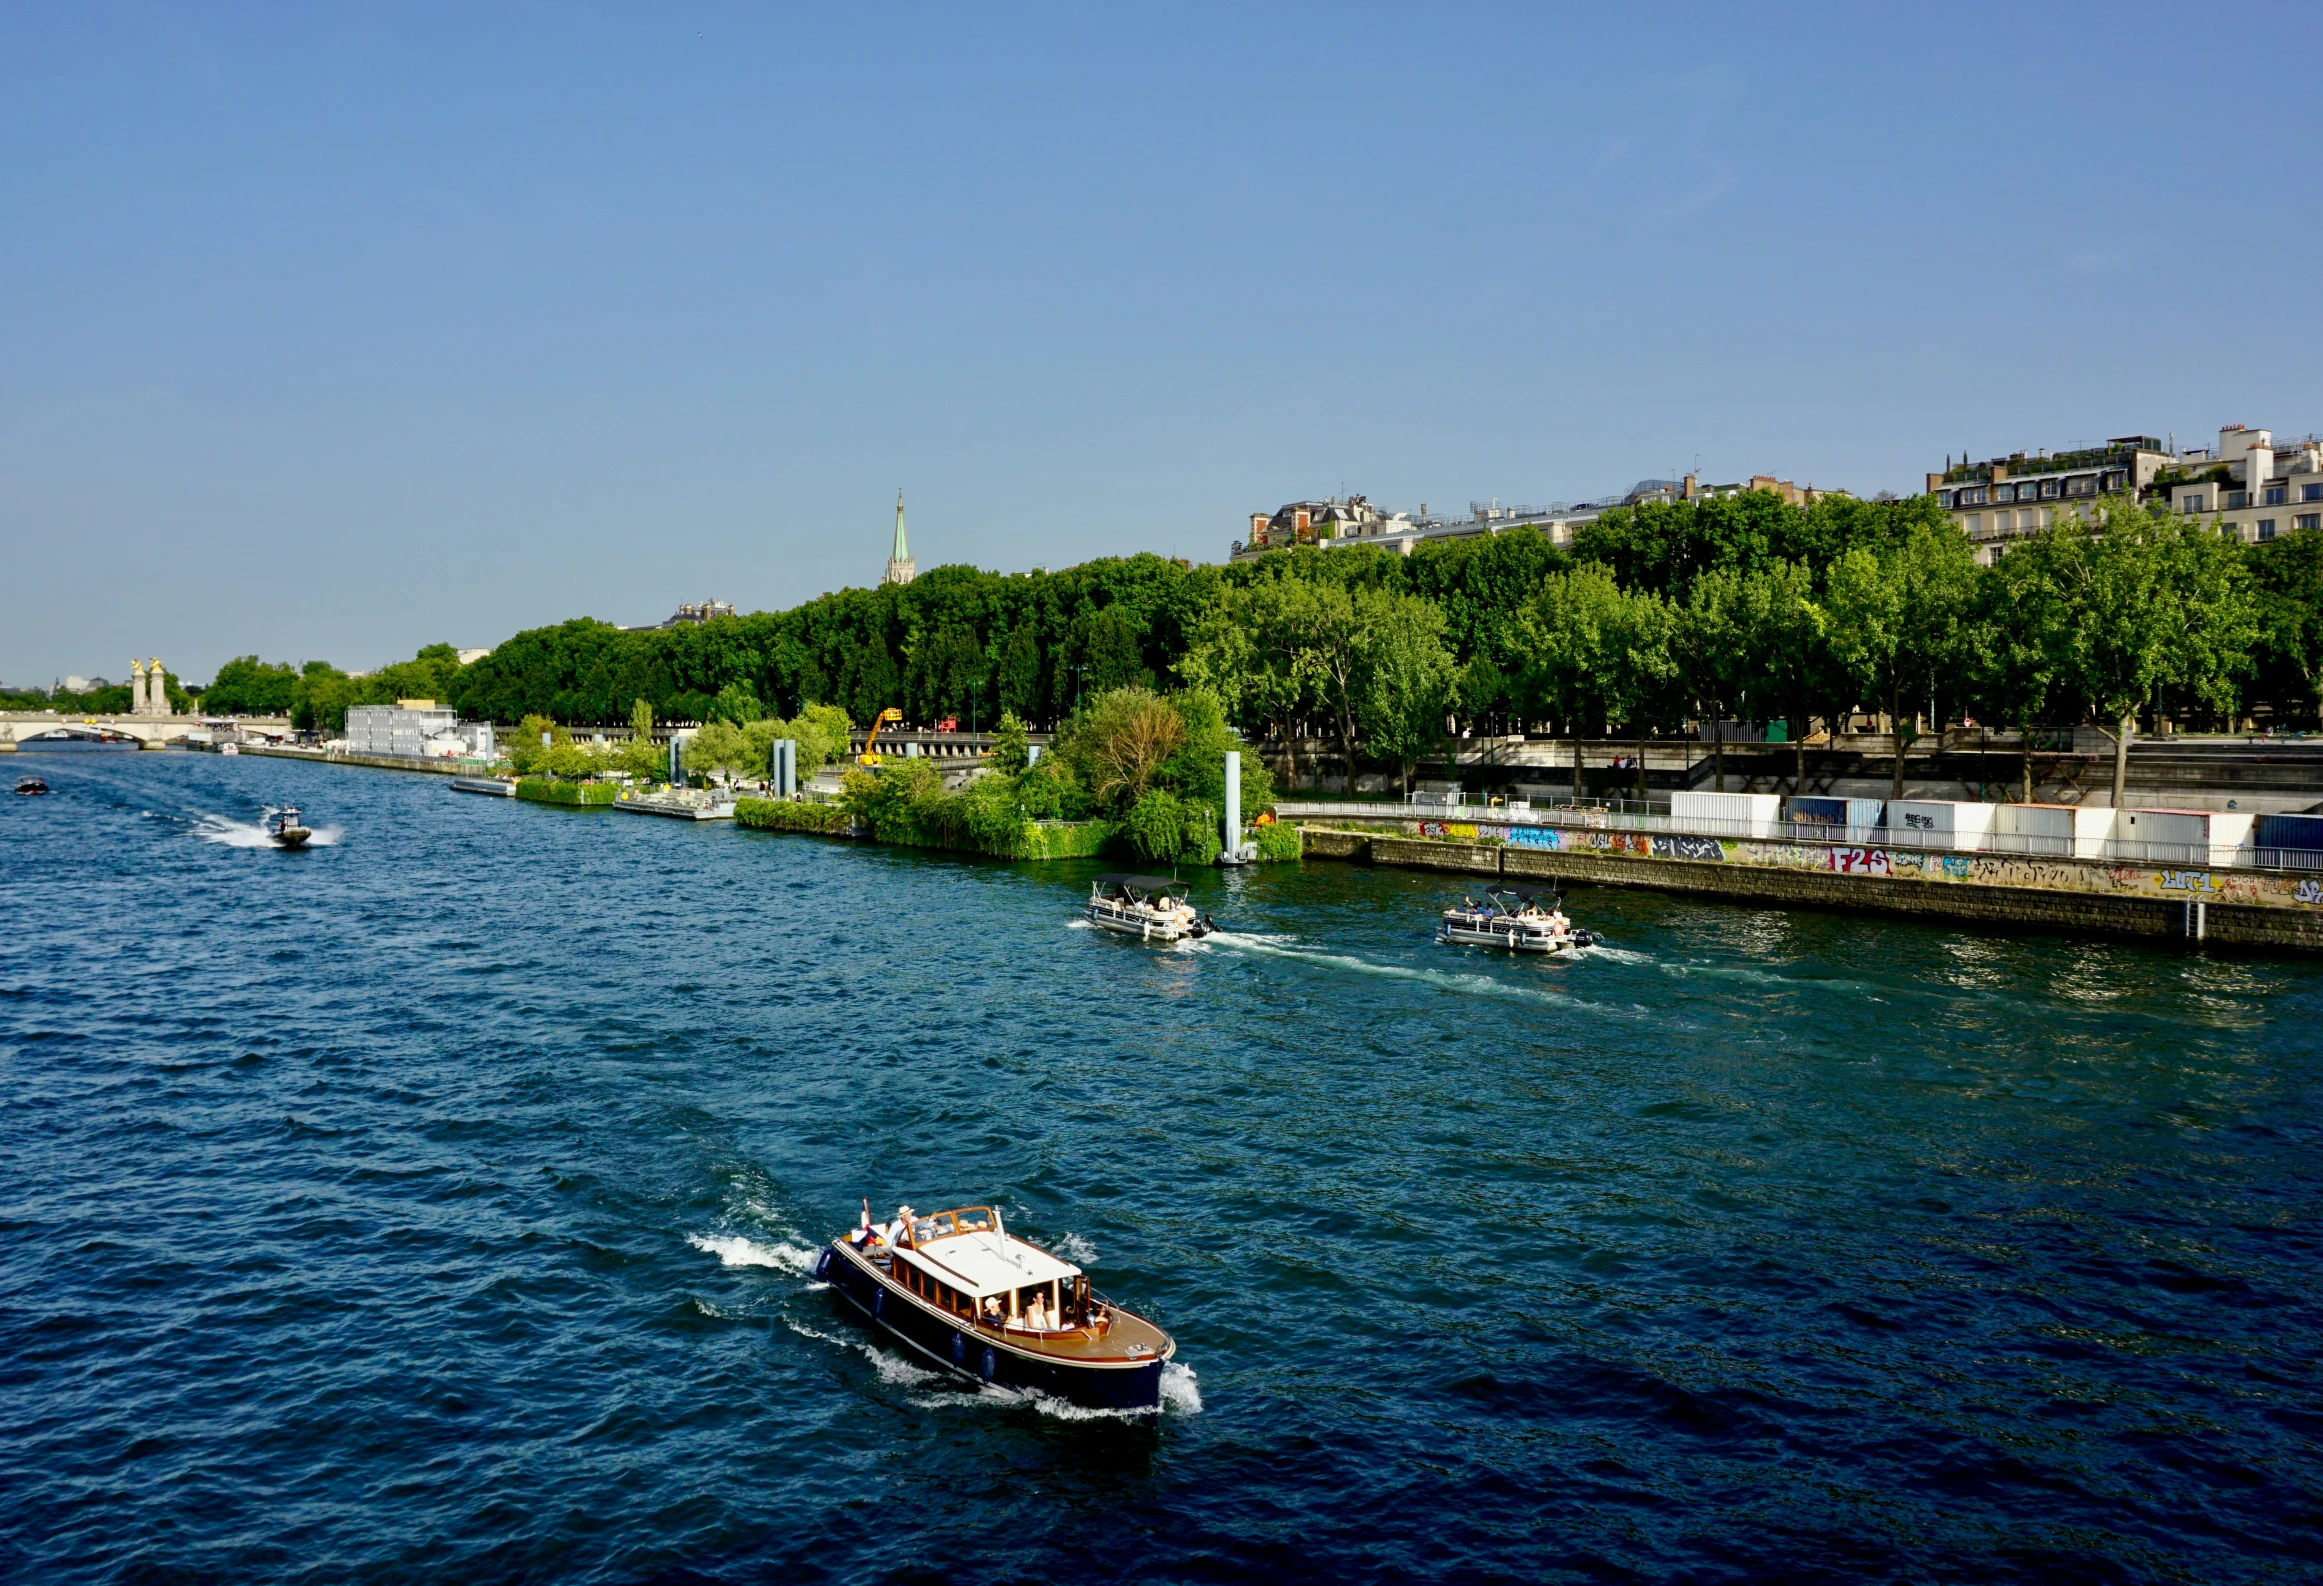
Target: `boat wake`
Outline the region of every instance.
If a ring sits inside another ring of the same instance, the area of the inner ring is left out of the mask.
[[[722,1265],[731,1268],[760,1267],[803,1275],[812,1271],[817,1252],[804,1246],[786,1241],[762,1243],[741,1235],[715,1235],[687,1234],[687,1243],[696,1249],[718,1257]]]
[[[265,819],[277,812],[270,806],[256,823],[241,823],[213,814],[200,815],[194,826],[194,835],[205,841],[233,848],[272,848],[278,846],[265,827]],[[315,828],[305,847],[334,847],[340,840],[344,830],[338,825]]]
[[[1220,931],[1190,946],[1200,949],[1228,949],[1292,959],[1324,967],[1373,976],[1414,981],[1458,993],[1489,996],[1555,1007],[1581,1006],[1575,998],[1537,988],[1510,984],[1483,974],[1453,972],[1385,963],[1292,945],[1285,938],[1270,939],[1238,932]]]

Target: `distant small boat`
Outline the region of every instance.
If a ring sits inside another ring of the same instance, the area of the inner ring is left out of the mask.
[[[1141,941],[1173,943],[1183,938],[1203,938],[1218,927],[1207,915],[1199,914],[1183,899],[1181,883],[1171,879],[1111,872],[1094,878],[1085,917],[1096,928],[1139,937]]]
[[[230,741],[220,745],[217,752],[223,755],[239,755],[241,749],[237,743]]]
[[[17,781],[14,791],[20,795],[42,795],[50,791],[44,780],[38,776],[24,776]]]
[[[279,846],[288,849],[302,849],[312,836],[312,831],[302,824],[300,811],[294,807],[285,807],[274,812],[266,822],[267,835]]]

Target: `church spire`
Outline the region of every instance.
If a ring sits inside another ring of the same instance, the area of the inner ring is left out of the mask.
[[[893,547],[882,578],[882,583],[901,584],[911,583],[916,575],[916,566],[910,555],[906,534],[903,492],[899,488],[896,511]]]

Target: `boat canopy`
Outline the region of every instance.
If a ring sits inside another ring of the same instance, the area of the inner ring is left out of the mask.
[[[1184,884],[1176,879],[1123,873],[1109,873],[1094,877],[1094,885],[1101,887],[1123,886],[1142,892],[1157,892],[1169,890],[1182,890]]]
[[[909,1253],[916,1261],[976,1300],[1055,1280],[1078,1278],[1081,1269],[1000,1232],[976,1232],[940,1239],[912,1247]]]

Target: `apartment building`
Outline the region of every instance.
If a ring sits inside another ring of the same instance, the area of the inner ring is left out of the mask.
[[[1420,543],[1495,535],[1522,527],[1534,528],[1556,546],[1570,546],[1577,529],[1614,507],[1657,502],[1694,501],[1766,490],[1797,506],[1846,492],[1823,490],[1764,475],[1728,484],[1705,486],[1691,473],[1680,480],[1642,479],[1626,493],[1595,501],[1534,506],[1504,506],[1498,501],[1472,501],[1467,518],[1432,517],[1424,502],[1416,512],[1382,513],[1362,495],[1288,503],[1271,514],[1251,513],[1249,540],[1233,542],[1230,560],[1249,561],[1269,551],[1297,545],[1336,546],[1371,544],[1407,555]]]
[[[2221,430],[2217,447],[2176,450],[2152,436],[2128,436],[2058,452],[2016,453],[1982,462],[1962,462],[1927,476],[1927,487],[1973,545],[1979,562],[1990,565],[2012,541],[2046,530],[2062,515],[2077,515],[2102,497],[2126,494],[2137,499],[2166,498],[2173,510],[2189,513],[2253,543],[2299,528],[2323,527],[2323,451],[2312,437],[2278,448],[2269,432],[2232,424]]]
[[[2172,510],[2197,517],[2247,543],[2266,542],[2291,531],[2323,529],[2323,438],[2310,436],[2277,444],[2270,431],[2237,425],[2222,428],[2216,450],[2188,454],[2163,482]]]

